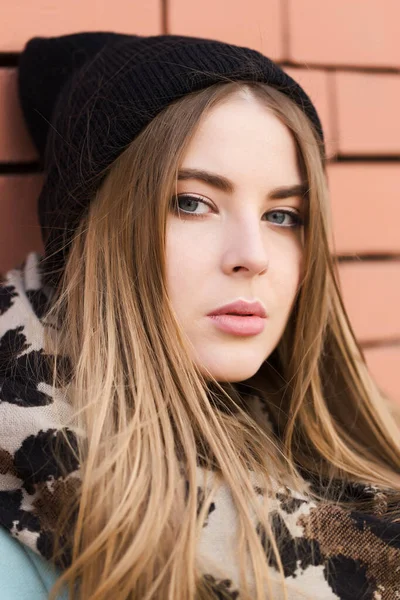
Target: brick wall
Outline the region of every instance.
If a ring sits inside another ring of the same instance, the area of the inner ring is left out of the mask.
[[[4,0],[0,9],[0,272],[15,265],[31,250],[43,251],[35,205],[42,181],[35,151],[25,129],[16,93],[16,71],[19,53],[27,40],[35,35],[49,36],[88,30],[109,30],[147,35],[163,33],[182,34],[213,38],[255,48],[274,59],[304,86],[317,106],[325,129],[329,159],[328,174],[331,193],[336,248],[341,282],[346,308],[371,370],[387,396],[400,402],[400,181],[400,4],[397,0],[235,0],[115,0],[111,3],[104,0],[71,0],[67,3],[44,0],[21,0],[17,3]]]

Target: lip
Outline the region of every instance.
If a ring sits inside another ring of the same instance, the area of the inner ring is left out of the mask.
[[[256,335],[260,333],[264,330],[267,314],[263,305],[257,301],[246,301],[238,298],[238,300],[220,307],[216,309],[207,315],[213,322],[216,327],[224,332],[239,336],[247,336]]]
[[[251,302],[240,299],[220,307],[209,313],[208,312],[208,316],[213,316],[233,314],[238,315],[247,315],[256,316],[260,318],[266,318],[267,316],[266,311],[263,305],[258,301],[251,301]]]
[[[256,335],[260,333],[264,330],[266,319],[255,315],[251,316],[230,315],[226,314],[222,314],[218,315],[208,315],[208,318],[210,318],[215,326],[222,331],[238,336],[247,336]]]

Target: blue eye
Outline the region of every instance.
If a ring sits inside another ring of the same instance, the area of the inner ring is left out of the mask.
[[[177,211],[182,213],[186,213],[188,212],[197,216],[204,214],[205,213],[193,213],[190,207],[194,209],[196,208],[196,205],[202,204],[205,206],[210,206],[209,204],[202,200],[194,196],[186,195],[179,196],[174,196]],[[188,207],[182,210],[182,209],[178,207],[178,203],[181,203],[189,205],[189,210]]]
[[[173,196],[171,200],[171,208],[175,214],[186,216],[198,219],[205,218],[208,214],[207,212],[199,213],[194,212],[199,204],[213,208],[208,202],[193,195],[182,194]],[[285,225],[280,222],[272,221],[272,223],[282,227],[289,228],[302,227],[304,224],[303,220],[297,212],[285,209],[286,210],[273,210],[264,214],[267,215],[286,215],[291,217],[294,223],[290,225]],[[182,202],[187,204],[190,208],[183,209],[179,206]]]
[[[270,214],[286,215],[290,216],[293,220],[295,222],[291,225],[283,225],[280,223],[274,223],[285,227],[300,227],[304,225],[303,219],[296,212],[288,210],[275,210],[264,214],[272,215]]]

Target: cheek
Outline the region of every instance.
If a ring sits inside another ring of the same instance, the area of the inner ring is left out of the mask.
[[[200,236],[193,235],[189,228],[184,223],[174,222],[167,226],[166,235],[166,269],[167,289],[173,304],[182,303],[189,294],[193,303],[193,294],[201,288],[202,275],[206,276],[208,271],[207,266],[207,254],[201,242]]]
[[[273,281],[272,285],[276,292],[276,299],[278,308],[281,308],[282,312],[287,316],[290,311],[303,277],[303,257],[301,251],[297,251],[288,252],[276,258],[274,265],[273,270],[270,274],[270,281]]]

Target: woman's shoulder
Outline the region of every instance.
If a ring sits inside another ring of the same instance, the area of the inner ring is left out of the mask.
[[[49,592],[56,580],[59,574],[49,561],[48,562],[11,536],[9,532],[0,526],[0,578],[1,600],[47,600]],[[66,600],[67,595],[59,596],[59,600]]]

